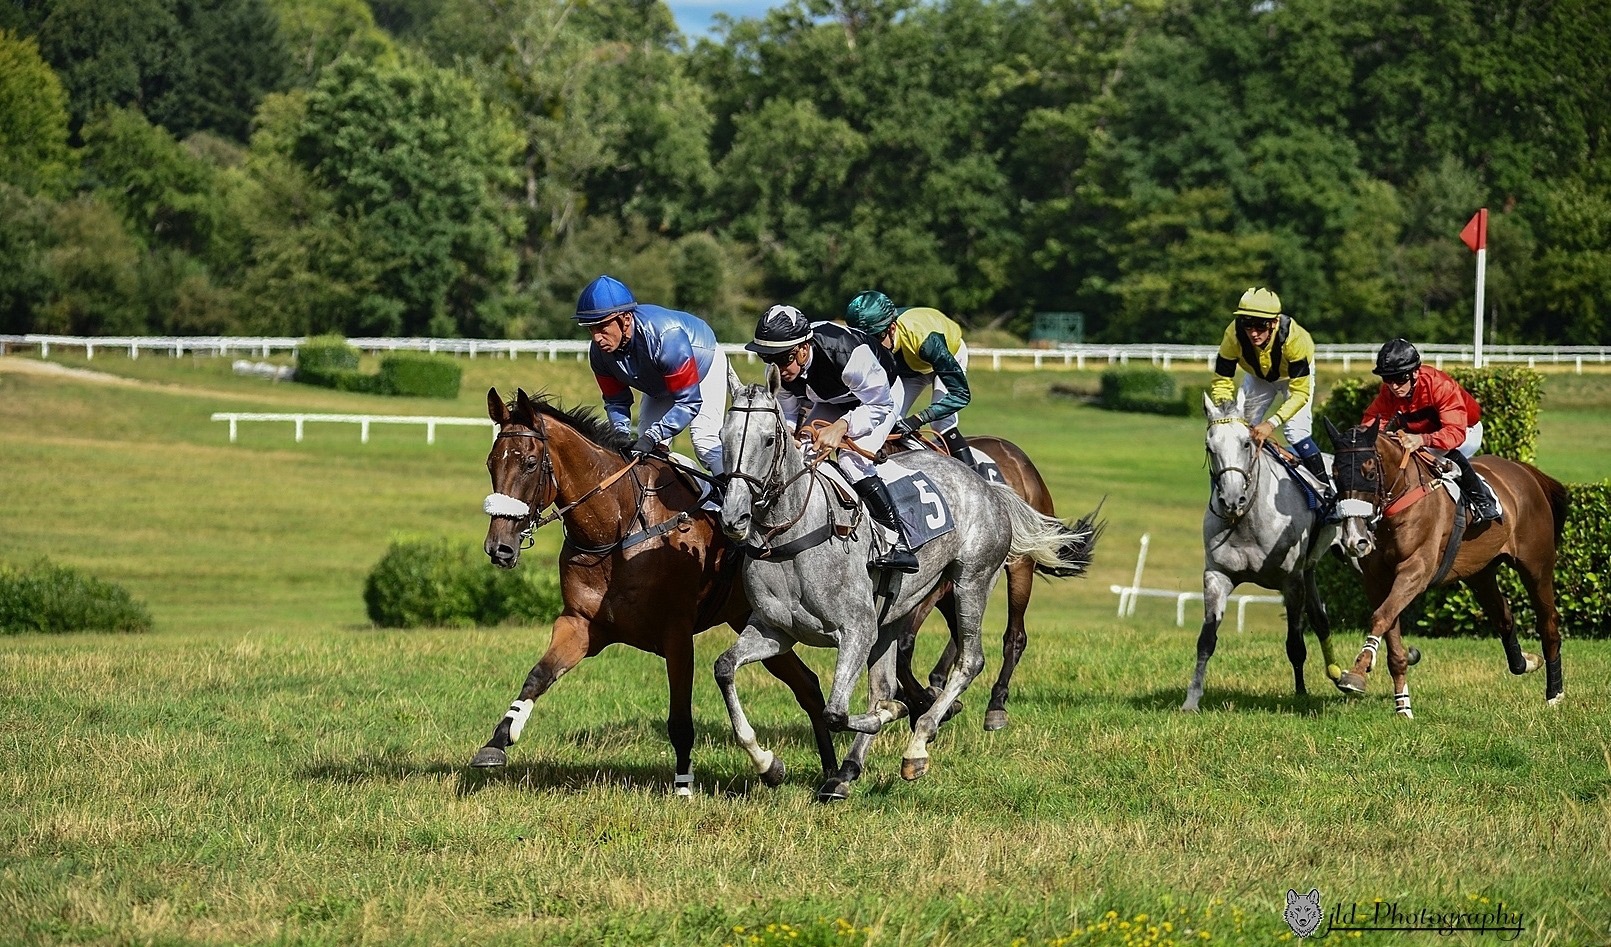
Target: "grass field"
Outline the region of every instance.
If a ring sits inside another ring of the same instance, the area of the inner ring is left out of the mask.
[[[757,669],[740,676],[753,721],[794,772],[775,790],[751,779],[708,673],[696,681],[695,798],[671,799],[662,663],[618,648],[582,665],[541,701],[506,770],[488,776],[465,769],[546,643],[546,628],[377,632],[364,619],[361,581],[395,535],[449,535],[480,544],[486,431],[377,428],[359,445],[356,426],[312,425],[297,445],[288,424],[243,424],[237,445],[209,415],[218,409],[482,415],[486,387],[548,389],[572,404],[597,397],[577,362],[470,359],[457,403],[381,399],[233,377],[225,360],[105,357],[59,363],[116,374],[124,384],[19,369],[16,357],[0,359],[0,559],[21,563],[42,555],[125,585],[152,608],[155,634],[0,638],[0,772],[11,804],[0,810],[0,943],[1027,944],[1269,943],[1292,938],[1280,914],[1287,888],[1318,889],[1327,908],[1394,906],[1403,917],[1498,910],[1519,914],[1520,933],[1363,932],[1362,944],[1611,944],[1611,643],[1567,640],[1565,704],[1546,708],[1539,677],[1510,679],[1496,641],[1423,640],[1413,723],[1394,718],[1383,679],[1360,701],[1337,696],[1310,653],[1308,699],[1293,698],[1276,608],[1252,607],[1247,634],[1223,633],[1200,716],[1179,715],[1199,618],[1175,628],[1172,602],[1142,601],[1136,619],[1116,620],[1109,583],[1129,581],[1140,534],[1152,534],[1146,585],[1198,588],[1204,487],[1200,420],[1108,414],[1048,393],[1054,383],[1095,389],[1096,373],[977,372],[967,428],[1017,439],[1039,462],[1066,516],[1106,502],[1109,530],[1090,578],[1041,583],[1030,612],[1031,648],[1016,677],[1010,728],[982,733],[982,688],[935,743],[931,775],[910,785],[897,778],[899,738],[881,737],[850,802],[817,806],[810,735],[787,693]],[[1600,480],[1611,471],[1611,375],[1549,376],[1539,466],[1565,481]],[[698,662],[707,669],[733,636],[723,628],[701,636]],[[522,569],[553,555],[558,534],[544,531]],[[804,654],[825,675],[831,655]]]

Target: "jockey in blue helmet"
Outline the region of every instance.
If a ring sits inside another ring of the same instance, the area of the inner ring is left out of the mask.
[[[780,374],[779,406],[785,418],[799,426],[818,420],[833,422],[812,434],[817,450],[836,450],[846,438],[870,454],[880,449],[898,418],[885,362],[862,333],[828,322],[811,323],[796,307],[775,305],[760,317],[753,339],[745,346]],[[869,564],[876,568],[916,573],[918,564],[886,484],[876,475],[873,463],[859,453],[847,449],[838,453],[838,465],[863,501],[871,518],[898,534],[892,549]]]
[[[637,302],[623,282],[603,274],[586,286],[578,298],[575,320],[591,332],[590,363],[601,392],[607,417],[617,429],[631,433],[632,388],[643,393],[637,439],[630,450],[633,455],[645,455],[687,428],[699,462],[714,475],[724,473],[720,430],[726,405],[727,362],[709,325],[693,314]]]

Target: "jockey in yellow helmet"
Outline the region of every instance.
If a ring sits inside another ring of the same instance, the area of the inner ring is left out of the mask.
[[[1312,437],[1313,367],[1315,348],[1310,334],[1283,311],[1278,294],[1264,287],[1252,287],[1243,293],[1231,324],[1225,330],[1214,368],[1216,376],[1210,388],[1210,399],[1222,404],[1235,400],[1238,388],[1234,378],[1238,365],[1245,371],[1240,387],[1255,442],[1261,444],[1270,437],[1279,424],[1289,445],[1307,470],[1319,481],[1329,501],[1335,492],[1319,446]]]

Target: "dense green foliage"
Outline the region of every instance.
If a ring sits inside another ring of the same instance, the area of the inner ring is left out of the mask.
[[[1488,323],[1492,340],[1611,344],[1611,98],[1603,95],[1611,6],[1590,0],[1474,7],[1465,0],[1134,4],[1103,0],[874,0],[847,5],[795,0],[689,44],[663,4],[434,0],[41,0],[7,8],[0,50],[0,170],[34,200],[24,234],[0,239],[0,331],[352,333],[539,337],[576,332],[565,318],[581,285],[608,269],[649,300],[698,310],[735,340],[765,303],[786,299],[828,317],[857,291],[877,285],[903,305],[934,304],[973,327],[1027,331],[1036,310],[1083,311],[1092,340],[1213,342],[1241,287],[1271,284],[1319,340],[1468,339],[1472,259],[1455,235],[1479,205],[1491,208]],[[104,256],[95,268],[65,259]]]
[[[1150,367],[1113,368],[1103,372],[1100,381],[1099,405],[1110,410],[1140,412],[1173,415],[1184,415],[1190,413],[1192,407],[1182,395],[1180,387],[1174,375],[1162,368]]]
[[[448,357],[409,353],[393,353],[382,358],[375,388],[379,393],[400,396],[424,397],[450,399],[458,397],[463,371],[458,362]]]
[[[82,632],[146,632],[152,629],[152,619],[146,607],[121,586],[92,577],[75,568],[41,559],[22,568],[0,562],[0,634]]]
[[[481,550],[444,539],[395,540],[364,581],[363,598],[371,621],[382,627],[458,626],[495,625],[508,621],[526,624],[546,624],[560,613],[562,606],[555,568],[532,564],[513,572],[491,568]]]

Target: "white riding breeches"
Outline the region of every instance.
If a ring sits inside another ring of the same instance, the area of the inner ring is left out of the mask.
[[[1476,455],[1480,450],[1483,437],[1483,430],[1481,420],[1467,428],[1465,441],[1455,449],[1468,459]],[[1441,451],[1437,453],[1446,453],[1446,451]]]
[[[838,452],[837,461],[839,468],[853,484],[875,474],[874,463],[853,450],[845,449]],[[868,453],[875,453],[884,446],[888,435],[899,416],[896,412],[889,412],[881,423],[871,432],[861,437],[849,439]],[[856,407],[855,403],[841,405],[830,403],[819,403],[813,407],[804,422],[807,426],[815,420],[836,421]]]
[[[720,435],[726,412],[728,392],[728,365],[725,354],[718,348],[713,353],[709,369],[699,385],[702,401],[700,410],[690,422],[687,430],[697,459],[713,476],[726,472]],[[638,430],[642,431],[659,421],[676,402],[672,397],[654,398],[645,396],[641,401]]]
[[[913,377],[899,377],[895,392],[897,396],[896,412],[902,417],[910,416],[919,397],[925,392],[931,391],[930,404],[944,397],[948,390],[936,373],[931,372],[924,375]],[[929,426],[937,433],[944,433],[958,427],[956,413],[931,422]],[[955,356],[958,365],[965,373],[968,365],[968,352],[966,343],[960,343]]]
[[[1284,402],[1290,396],[1289,379],[1284,379],[1274,382],[1267,382],[1251,374],[1244,374],[1241,387],[1244,400],[1245,416],[1250,425],[1256,425],[1262,422],[1272,407]],[[1307,403],[1280,428],[1289,445],[1295,444],[1312,436],[1312,403]]]

